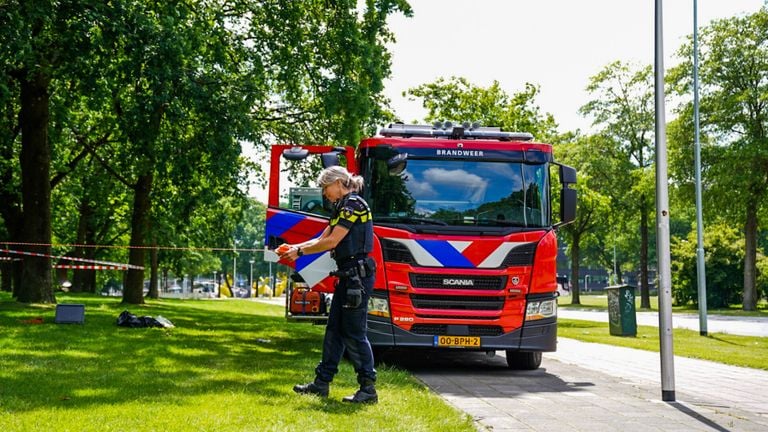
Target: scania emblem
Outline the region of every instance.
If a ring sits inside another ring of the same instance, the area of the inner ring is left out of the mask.
[[[474,286],[474,280],[470,279],[458,279],[447,278],[443,279],[443,285],[460,286]]]
[[[511,280],[512,284],[515,285],[515,286],[519,284],[520,280],[521,279],[517,276],[513,276]]]

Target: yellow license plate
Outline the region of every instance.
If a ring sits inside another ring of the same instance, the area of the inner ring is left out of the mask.
[[[442,347],[481,347],[480,337],[464,336],[435,336],[435,346]]]

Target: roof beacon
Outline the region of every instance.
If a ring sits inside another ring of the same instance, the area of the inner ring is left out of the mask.
[[[500,141],[529,141],[533,139],[533,135],[526,132],[509,132],[503,131],[498,127],[481,127],[478,122],[473,123],[465,122],[460,126],[455,126],[450,122],[436,122],[432,125],[407,125],[399,123],[394,123],[385,128],[381,128],[380,135],[387,137],[401,137],[405,138],[418,137],[425,137],[459,139],[494,139]]]

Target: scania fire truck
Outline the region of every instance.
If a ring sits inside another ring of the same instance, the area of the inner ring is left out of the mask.
[[[538,369],[542,352],[555,351],[557,327],[556,228],[574,220],[576,204],[576,170],[553,161],[552,145],[533,142],[530,134],[464,124],[441,123],[433,125],[391,124],[374,137],[364,139],[356,149],[349,147],[274,145],[272,151],[265,243],[268,251],[284,243],[295,243],[319,236],[328,223],[328,206],[317,187],[292,187],[281,205],[280,181],[287,164],[313,156],[325,167],[345,161],[347,169],[364,177],[363,196],[373,212],[375,240],[371,256],[377,263],[374,291],[369,303],[368,336],[375,351],[395,347],[408,349],[429,348],[462,349],[492,352],[504,349],[510,369]],[[293,284],[313,291],[332,292],[335,278],[328,273],[336,267],[329,252],[303,256],[288,265],[294,267]],[[277,260],[276,254],[266,252],[267,260]]]

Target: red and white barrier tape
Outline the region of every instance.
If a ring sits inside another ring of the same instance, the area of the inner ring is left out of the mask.
[[[112,266],[96,265],[76,265],[58,264],[53,266],[53,268],[60,269],[68,269],[91,270],[128,270],[128,267],[121,265]]]
[[[0,249],[0,253],[17,254],[15,255],[31,256],[64,260],[109,266],[116,267],[120,267],[120,269],[125,270],[129,269],[144,270],[144,266],[137,266],[129,264],[116,263],[107,261],[92,260],[83,258],[64,256],[57,256],[33,252],[11,250],[9,249]]]
[[[162,246],[137,246],[115,245],[87,244],[63,244],[41,243],[19,242],[4,242],[0,241],[0,244],[8,246],[10,245],[17,246],[56,247],[76,248],[129,249],[145,249],[149,250],[154,249],[160,250],[203,251],[248,252],[258,252],[265,251],[265,248],[243,248],[221,247],[184,247]]]

